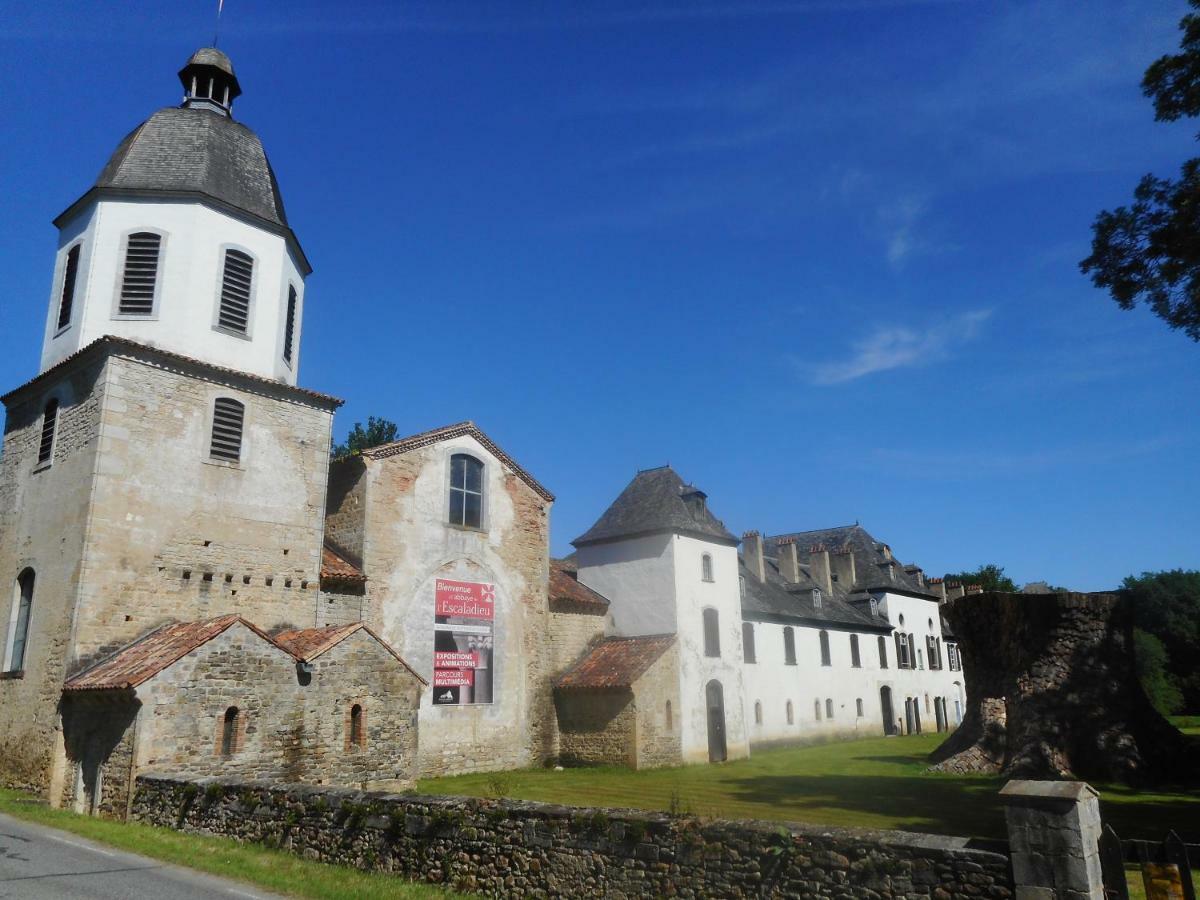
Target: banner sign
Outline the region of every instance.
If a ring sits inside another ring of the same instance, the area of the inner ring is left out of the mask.
[[[493,673],[495,588],[493,584],[450,580],[438,578],[435,582],[435,604],[433,702],[438,705],[469,705],[493,702]]]

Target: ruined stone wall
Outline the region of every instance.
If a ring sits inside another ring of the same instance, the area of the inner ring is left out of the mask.
[[[679,682],[677,676],[679,647],[677,641],[637,680],[633,689],[636,700],[636,767],[640,769],[682,764],[682,745],[679,719],[680,701]]]
[[[328,404],[309,403],[293,393],[200,366],[183,371],[146,357],[112,356],[107,372],[98,464],[71,667],[76,670],[168,620],[195,620],[236,612],[267,629],[285,625],[309,627],[317,623],[318,581],[332,412]],[[213,404],[216,397],[231,397],[246,405],[241,463],[232,466],[209,459],[209,435]]]
[[[80,573],[104,392],[104,360],[93,361],[39,382],[9,398],[0,466],[0,657],[10,644],[17,578],[28,567],[36,572],[23,667],[20,671],[0,674],[0,783],[47,794],[61,790],[61,732],[57,705],[71,648],[73,615],[79,590]],[[50,467],[37,464],[44,406],[51,397],[58,398],[57,433]]]
[[[556,693],[557,718],[559,731],[559,759],[565,765],[616,765],[636,767],[637,755],[636,739],[637,713],[633,690],[626,688],[560,691]]]
[[[154,825],[278,846],[310,859],[390,872],[488,896],[619,897],[866,897],[884,900],[983,898],[1006,900],[1014,895],[1007,856],[968,848],[965,838],[759,822],[710,821],[625,810],[573,808],[526,802],[384,794],[227,783],[189,783],[161,777],[140,778],[133,810],[134,818]]]
[[[555,742],[551,688],[554,671],[548,644],[549,620],[547,596],[549,503],[477,441],[466,435],[382,459],[362,457],[365,486],[343,489],[346,497],[364,490],[365,518],[362,560],[369,581],[363,618],[427,680],[432,674],[435,579],[439,578],[490,583],[496,586],[494,703],[468,706],[434,706],[430,690],[424,693],[420,717],[420,762],[422,776],[531,766],[554,754]],[[449,460],[457,452],[467,453],[484,462],[484,521],[482,529],[465,529],[448,524]]]
[[[355,562],[361,562],[365,535],[366,510],[365,499],[367,481],[364,477],[365,462],[358,456],[350,456],[330,463],[325,525],[325,535],[333,545]]]

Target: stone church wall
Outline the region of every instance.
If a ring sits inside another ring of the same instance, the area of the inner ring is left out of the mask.
[[[76,629],[75,670],[168,620],[195,620],[236,612],[266,629],[287,625],[310,627],[317,622],[318,585],[332,408],[297,400],[295,394],[231,375],[226,384],[204,365],[185,372],[148,354],[112,356],[107,372],[100,447]],[[217,396],[231,396],[246,405],[242,464],[234,467],[209,460],[208,449],[212,405]]]
[[[637,711],[632,690],[628,688],[577,690],[556,693],[556,701],[559,730],[559,761],[565,765],[597,765],[636,766],[635,742]]]
[[[52,787],[55,750],[61,743],[58,704],[73,636],[72,616],[79,589],[91,483],[95,468],[101,408],[105,395],[104,360],[93,359],[56,378],[51,377],[8,396],[3,452],[0,456],[0,635],[0,655],[4,654],[10,634],[17,579],[26,567],[34,569],[35,582],[22,672],[0,674],[0,782],[45,794]],[[52,464],[48,468],[37,465],[44,405],[52,395],[61,401]]]
[[[681,702],[678,680],[675,676],[679,666],[679,645],[675,642],[635,683],[637,725],[636,736],[636,767],[640,769],[682,764],[682,744],[679,718]]]

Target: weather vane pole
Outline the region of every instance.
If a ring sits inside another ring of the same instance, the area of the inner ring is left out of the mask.
[[[218,7],[216,17],[216,24],[214,34],[213,46],[214,48],[218,45],[220,21],[221,13],[223,9],[223,0],[218,0]]]

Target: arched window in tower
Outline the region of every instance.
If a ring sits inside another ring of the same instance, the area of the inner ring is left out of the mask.
[[[822,630],[819,634],[819,638],[821,659],[821,665],[826,667],[831,666],[831,654],[830,649],[829,636],[827,631]]]
[[[705,608],[702,613],[705,657],[720,657],[719,620],[718,610],[711,608]]]
[[[81,248],[81,244],[77,243],[69,250],[65,261],[60,302],[56,327],[58,331],[67,327],[71,321]]]
[[[355,750],[364,748],[366,744],[365,717],[362,705],[357,703],[352,705],[349,716],[346,750]]]
[[[826,718],[831,720],[834,716],[834,710],[833,703],[831,698],[827,698],[825,701],[826,709]]]
[[[753,624],[750,622],[743,622],[742,627],[742,635],[744,662],[748,664],[753,664],[757,663],[756,656],[755,633]]]
[[[702,580],[706,582],[714,582],[713,571],[713,562],[710,554],[706,553],[702,555]]]
[[[222,757],[231,757],[239,748],[239,729],[241,717],[240,710],[235,705],[226,709],[222,721],[219,751]]]
[[[236,463],[240,461],[242,449],[245,409],[243,404],[232,398],[220,397],[215,399],[210,446],[210,455],[213,459]]]
[[[482,527],[483,491],[483,463],[477,459],[466,454],[455,454],[451,456],[450,477],[450,507],[449,522],[453,525],[478,529]]]
[[[52,397],[44,407],[37,461],[39,465],[44,463],[48,464],[52,463],[57,427],[57,419],[59,408],[59,401]]]
[[[162,236],[152,232],[138,232],[128,235],[118,303],[118,314],[124,316],[150,316],[154,314],[158,283],[158,276]]]
[[[788,725],[794,724],[794,709],[792,701],[788,700],[785,707],[786,715],[786,721]],[[756,706],[756,716],[758,716],[758,710]],[[759,716],[758,720],[761,724],[761,719]]]
[[[285,326],[283,357],[289,364],[293,361],[295,326],[297,307],[297,293],[294,285],[289,285],[288,292]]]
[[[877,640],[880,665],[881,669],[888,669],[888,663],[886,645],[886,641],[883,636],[879,636]]]
[[[19,575],[15,585],[12,610],[10,620],[9,636],[4,672],[23,672],[35,580],[34,569],[26,568]]]
[[[248,334],[253,286],[254,259],[243,251],[231,248],[225,248],[217,323],[219,327],[241,334]]]
[[[763,721],[762,706],[761,701],[756,701],[754,707],[754,723],[757,725],[762,725]]]
[[[785,665],[797,665],[796,657],[794,629],[790,626],[785,626],[783,630],[785,657]]]
[[[851,666],[857,668],[861,667],[861,663],[858,634],[850,634]]]

